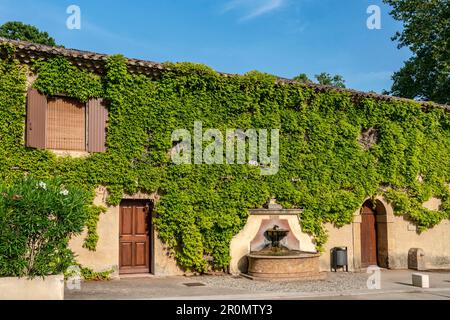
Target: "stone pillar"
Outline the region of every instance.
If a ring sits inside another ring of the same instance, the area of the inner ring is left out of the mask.
[[[360,230],[361,225],[361,221],[362,219],[360,214],[360,210],[358,209],[354,214],[352,225],[353,227],[353,255],[349,254],[349,255],[348,259],[353,261],[347,261],[349,262],[349,266],[353,266],[353,268],[349,267],[355,271],[359,271],[361,268],[361,228]]]

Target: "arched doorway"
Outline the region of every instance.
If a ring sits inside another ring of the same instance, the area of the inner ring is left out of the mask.
[[[380,267],[387,268],[389,267],[388,250],[388,239],[386,217],[387,219],[386,209],[382,202],[378,200],[373,201],[367,200],[363,205],[360,212],[361,216],[360,234],[361,244],[361,267],[365,268],[371,265],[377,265]]]
[[[377,230],[376,215],[372,201],[367,200],[363,205],[361,212],[361,267],[365,268],[371,265],[378,265],[377,244]]]

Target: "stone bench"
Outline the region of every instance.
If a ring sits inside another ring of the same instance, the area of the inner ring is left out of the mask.
[[[418,273],[413,273],[412,276],[412,282],[413,286],[419,287],[422,288],[429,288],[429,276],[427,275],[422,274]]]

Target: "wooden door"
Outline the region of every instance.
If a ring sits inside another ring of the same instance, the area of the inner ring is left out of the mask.
[[[122,274],[137,273],[150,273],[150,257],[151,253],[150,248],[150,219],[148,203],[140,201],[125,200],[120,204],[120,215],[119,252],[120,256],[119,261],[119,271]]]
[[[375,213],[370,202],[366,202],[363,206],[361,213],[361,265],[363,268],[367,267],[371,265],[377,265],[377,245],[376,222],[376,218]]]

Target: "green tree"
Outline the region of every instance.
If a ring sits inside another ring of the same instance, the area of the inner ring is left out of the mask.
[[[393,75],[393,84],[389,93],[393,95],[420,100],[428,100],[448,104],[450,99],[450,2],[446,0],[383,0],[393,8],[390,13],[395,20],[403,22],[404,27],[402,32],[397,32],[391,40],[398,41],[398,48],[407,47],[413,52],[412,57],[406,61],[403,67]]]
[[[52,46],[56,46],[56,42],[47,32],[43,32],[38,29],[34,26],[25,24],[21,22],[14,21],[10,21],[0,26],[0,37],[8,38],[9,39],[27,41],[39,44],[47,45]]]
[[[62,184],[61,179],[54,179],[42,180],[27,176],[20,179],[10,186],[1,182],[0,190],[0,277],[23,276],[33,277],[59,274],[66,270],[74,261],[74,256],[68,245],[69,240],[72,236],[81,234],[86,221],[87,215],[89,194],[81,188]]]
[[[293,80],[304,83],[312,83],[312,82],[305,73],[303,73],[299,74],[300,75],[294,77]]]
[[[327,73],[323,72],[315,76],[318,84],[333,86],[343,88],[345,88],[345,81],[341,75],[336,75],[332,76]],[[315,83],[304,73],[299,74],[299,75],[294,77],[293,80],[303,83]]]
[[[341,88],[345,88],[345,81],[341,75],[336,75],[332,76],[326,72],[322,72],[321,74],[315,75],[315,77],[319,84],[332,86]]]

